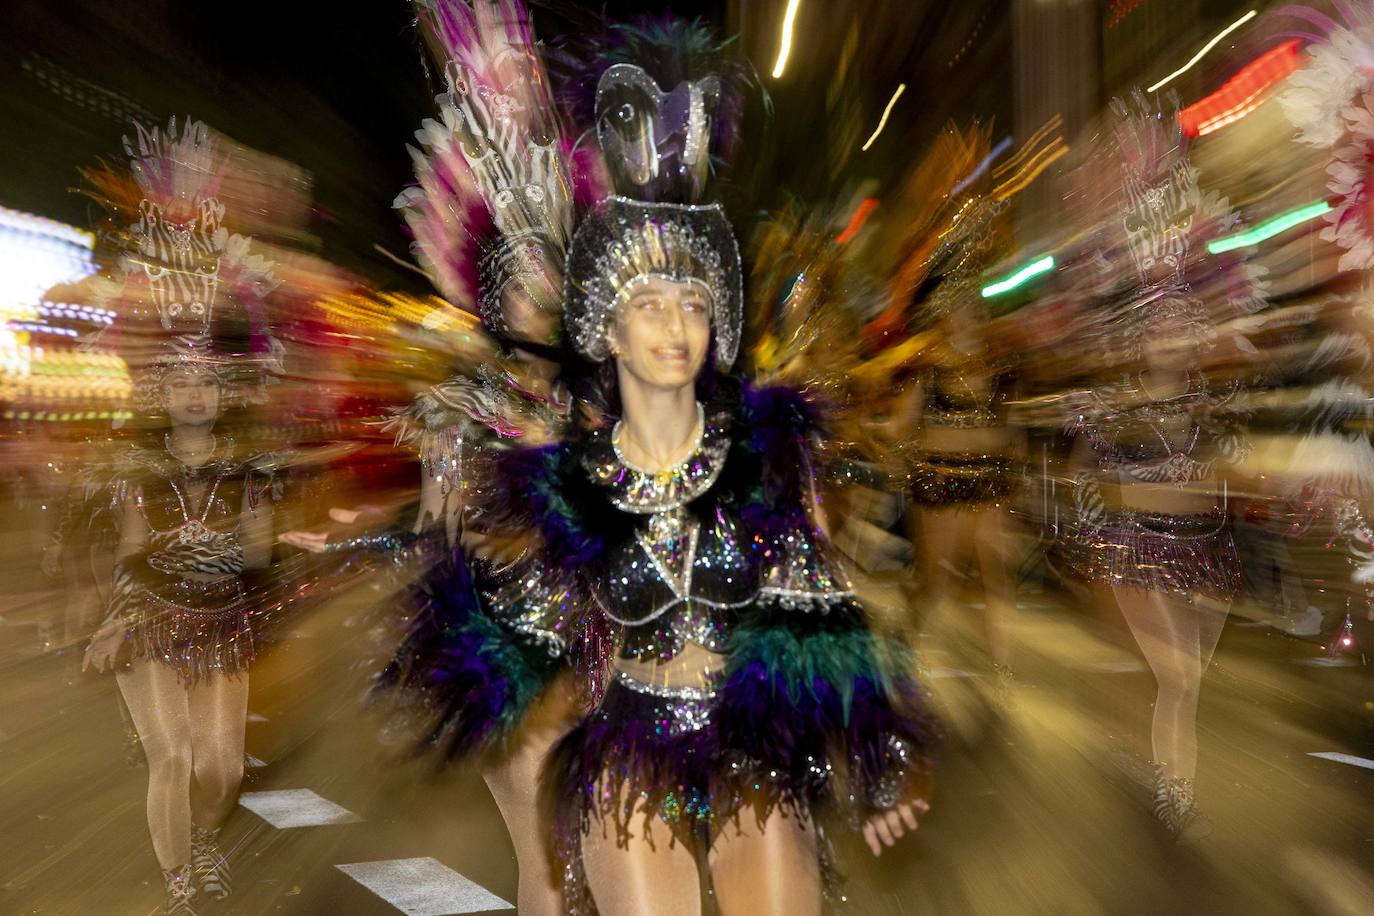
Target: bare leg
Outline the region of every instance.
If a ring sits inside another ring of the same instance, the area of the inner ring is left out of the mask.
[[[554,683],[531,711],[507,753],[499,758],[484,762],[481,771],[506,824],[516,855],[518,871],[517,909],[522,916],[555,916],[562,912],[561,876],[555,873],[551,848],[552,825],[539,799],[539,781],[544,760],[552,746],[573,727],[580,713],[572,699],[575,695],[572,685],[563,678]]]
[[[177,869],[190,861],[192,743],[188,696],[174,669],[155,661],[140,658],[130,669],[118,671],[117,680],[143,744],[148,763],[147,819],[156,857],[164,870]]]
[[[956,507],[938,509],[928,508],[919,510],[920,526],[920,539],[919,552],[929,599],[938,608],[952,602],[959,587],[955,572],[970,555],[973,531],[973,515]]]
[[[716,836],[709,854],[709,863],[717,901],[722,916],[820,916],[822,898],[817,843],[814,824],[795,815],[786,816],[775,811],[760,828],[747,806],[741,814],[739,822],[726,824]]]
[[[191,737],[193,752],[192,821],[197,827],[217,829],[235,803],[244,773],[244,750],[249,683],[247,673],[232,677],[217,671],[188,690],[191,719]]]
[[[1012,531],[1010,512],[999,506],[989,506],[974,513],[973,528],[973,547],[978,559],[984,595],[984,625],[988,654],[994,663],[1008,668],[1012,665],[1014,652],[1012,625],[1015,615],[1015,591],[1014,574],[1010,566]]]
[[[1226,617],[1227,605],[1202,599],[1195,601],[1179,596],[1133,588],[1116,588],[1115,593],[1123,614],[1155,677],[1158,687],[1152,727],[1152,745],[1155,759],[1165,765],[1169,776],[1193,778],[1196,770],[1197,750],[1196,722],[1202,674],[1210,660]]]
[[[594,821],[590,831],[582,840],[582,857],[587,880],[598,911],[603,916],[701,916],[700,879],[695,854],[683,844],[671,842],[670,829],[651,813],[651,833],[643,834],[645,813],[641,807],[636,809],[630,821],[630,837],[621,842],[615,825]]]

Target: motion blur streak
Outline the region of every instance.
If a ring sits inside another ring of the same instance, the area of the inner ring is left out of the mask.
[[[728,868],[757,823],[713,802],[755,803],[800,848],[822,911],[867,916],[1074,913],[1368,914],[1374,876],[1374,0],[849,0],[380,0],[358,4],[214,3],[6,0],[0,13],[0,913],[210,916],[562,911],[561,896],[629,856],[615,841],[648,825],[662,869],[643,882],[665,909],[777,914],[802,885],[761,866]],[[553,855],[546,809],[589,804],[630,759],[565,753],[612,715],[635,679],[653,716],[642,737],[716,736],[649,770],[712,768],[714,802],[675,784],[652,807],[604,793],[602,860]],[[645,473],[628,463],[667,422],[629,423],[621,374],[679,371],[683,351],[707,368],[676,391],[689,458]],[[925,727],[898,734],[870,711],[896,696],[940,719],[932,771],[914,765]],[[769,812],[759,747],[795,764],[795,797],[820,800]],[[720,689],[766,697],[769,713],[730,721],[703,697]],[[629,637],[620,611],[639,587],[674,604]],[[593,780],[555,800],[546,786],[579,767]],[[796,500],[784,534],[767,540],[780,492]],[[640,361],[622,354],[636,335],[668,341]],[[377,695],[390,680],[416,684],[412,705]],[[776,712],[824,718],[826,741]],[[465,741],[478,751],[446,764],[441,753]],[[556,573],[529,561],[559,549]],[[725,426],[716,405],[749,407]],[[625,506],[601,499],[626,481]]]

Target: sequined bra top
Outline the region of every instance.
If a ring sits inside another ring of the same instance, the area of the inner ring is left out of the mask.
[[[127,491],[122,498],[132,499],[149,527],[149,542],[145,560],[149,569],[173,582],[190,574],[238,577],[243,571],[243,557],[238,535],[239,511],[244,489],[243,468],[230,460],[219,457],[201,467],[189,469],[169,456],[148,452],[136,456],[145,473],[130,476],[123,484]]]
[[[699,446],[679,465],[658,473],[642,470],[623,459],[607,434],[594,435],[583,464],[595,482],[607,489],[611,507],[637,517],[633,536],[608,552],[603,570],[588,579],[592,595],[607,618],[624,629],[619,657],[648,662],[672,661],[689,641],[713,652],[724,652],[739,611],[755,601],[760,591],[759,577],[738,521],[720,507],[703,520],[687,506],[715,486],[732,444],[720,420],[704,420]]]
[[[767,605],[788,612],[826,612],[830,607],[855,600],[850,585],[808,517],[800,493],[794,512],[782,512],[788,521],[770,523],[769,534],[751,528],[736,511],[733,499],[710,499],[732,457],[731,414],[725,411],[708,419],[703,414],[699,443],[691,455],[678,465],[660,472],[644,471],[625,460],[606,431],[593,432],[577,453],[575,473],[587,477],[598,492],[595,513],[622,514],[620,519],[607,518],[605,528],[623,531],[590,563],[572,570],[542,561],[538,552],[502,571],[487,591],[490,610],[504,625],[544,644],[552,656],[562,653],[581,638],[573,609],[588,600],[616,631],[617,656],[623,661],[653,666],[674,661],[692,646],[720,655],[727,654],[731,635],[744,613]]]
[[[931,426],[966,429],[1000,427],[1006,422],[1001,408],[1004,394],[1001,374],[994,368],[979,367],[978,371],[966,373],[952,367],[937,367],[930,370],[926,378],[927,388],[924,421]],[[979,385],[978,381],[985,381],[986,387]]]
[[[1150,398],[1140,383],[1134,381],[1112,392],[1094,393],[1094,407],[1079,414],[1077,422],[1096,451],[1100,470],[1120,473],[1142,483],[1170,484],[1181,488],[1211,476],[1218,458],[1234,459],[1238,450],[1237,432],[1218,420],[1215,411],[1230,398],[1212,393],[1201,380],[1194,379],[1185,394],[1161,400]]]

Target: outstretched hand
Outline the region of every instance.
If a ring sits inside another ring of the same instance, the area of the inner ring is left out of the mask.
[[[876,813],[864,824],[862,831],[865,841],[875,857],[881,855],[884,847],[894,846],[897,841],[909,831],[915,831],[918,827],[917,811],[922,815],[929,812],[929,804],[923,800],[917,799],[909,802],[902,802],[890,809]]]
[[[125,638],[125,632],[123,623],[115,621],[102,626],[92,638],[83,656],[81,671],[92,669],[98,672],[102,672],[113,669]]]
[[[329,532],[313,532],[298,530],[281,533],[276,539],[281,543],[312,553],[321,553],[327,550],[329,542]]]

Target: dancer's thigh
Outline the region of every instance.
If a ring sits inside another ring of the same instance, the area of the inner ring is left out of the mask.
[[[681,842],[673,842],[669,827],[641,805],[633,805],[626,835],[614,824],[594,817],[589,832],[582,837],[582,855],[587,881],[600,916],[697,916],[701,913],[700,880],[694,851]],[[627,795],[621,799],[621,812],[630,801]]]
[[[731,821],[718,831],[709,854],[709,862],[716,899],[723,916],[817,916],[821,911],[821,886],[817,841],[813,821],[774,810],[761,825],[747,806],[736,821]]]

